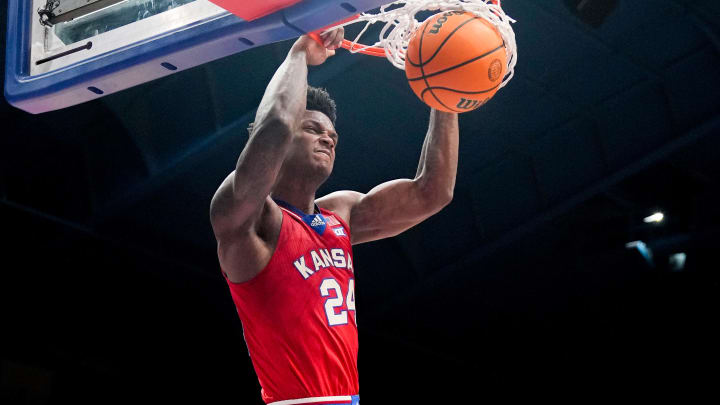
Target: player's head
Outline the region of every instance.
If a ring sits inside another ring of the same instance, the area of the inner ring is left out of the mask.
[[[294,175],[301,176],[310,176],[324,182],[329,176],[334,164],[338,136],[335,130],[336,110],[336,103],[324,89],[308,86],[306,109],[300,118],[296,133],[290,150],[285,161],[285,169]]]

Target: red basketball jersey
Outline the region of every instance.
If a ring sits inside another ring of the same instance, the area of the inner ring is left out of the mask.
[[[359,391],[357,367],[358,337],[355,316],[354,281],[349,227],[337,216],[328,210],[320,210],[322,215],[306,215],[280,201],[283,217],[277,247],[268,265],[255,278],[243,283],[234,283],[227,281],[242,324],[247,347],[262,389],[262,398],[267,403],[292,399],[357,395]]]

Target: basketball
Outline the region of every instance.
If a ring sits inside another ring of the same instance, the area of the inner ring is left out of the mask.
[[[448,11],[436,15],[422,23],[410,40],[405,58],[405,73],[411,88],[422,101],[431,107],[441,111],[461,113],[473,110],[485,104],[497,91],[507,72],[507,58],[504,41],[494,26],[486,20],[467,12],[459,11]]]

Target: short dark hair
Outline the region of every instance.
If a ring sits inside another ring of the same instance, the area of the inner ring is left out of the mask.
[[[307,87],[306,110],[318,111],[324,113],[331,121],[334,127],[336,122],[336,103],[325,89],[309,86]],[[251,122],[248,127],[248,131],[251,135],[254,126],[254,122]]]
[[[336,103],[325,89],[308,86],[307,91],[307,101],[306,110],[315,110],[324,113],[331,121],[334,127],[336,122]]]

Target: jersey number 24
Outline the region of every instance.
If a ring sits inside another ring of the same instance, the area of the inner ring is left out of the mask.
[[[322,281],[320,288],[321,297],[330,297],[326,299],[324,306],[329,326],[344,325],[348,323],[348,311],[355,311],[354,284],[354,279],[350,279],[348,283],[347,294],[343,295],[341,287],[337,280],[333,278],[327,278]],[[343,296],[348,309],[337,312],[336,308],[343,306]],[[331,297],[332,290],[334,290],[334,297]]]

